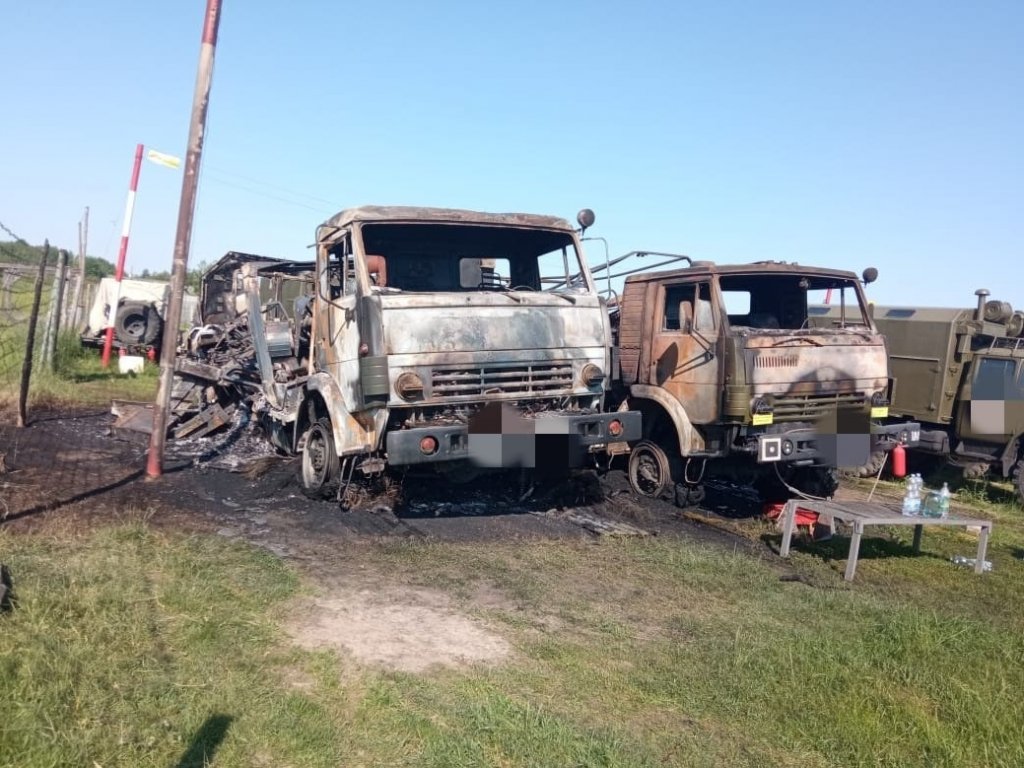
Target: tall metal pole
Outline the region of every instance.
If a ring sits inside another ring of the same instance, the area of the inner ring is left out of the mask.
[[[105,369],[109,364],[117,312],[120,299],[120,287],[123,276],[135,199],[144,147],[140,142],[136,149],[129,191],[127,199],[118,259],[115,276],[116,284],[115,294],[111,303],[102,354],[102,365]]]
[[[146,472],[148,477],[159,477],[162,473],[166,426],[175,365],[184,289],[187,275],[188,258],[200,164],[213,71],[214,58],[221,8],[221,0],[207,0],[206,11],[201,43],[177,226],[169,300],[160,357],[160,377],[158,391],[153,411],[153,419]]]

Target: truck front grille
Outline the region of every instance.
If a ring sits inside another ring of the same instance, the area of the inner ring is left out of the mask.
[[[867,397],[862,393],[839,393],[835,394],[822,394],[776,397],[773,401],[773,421],[778,422],[810,421],[837,408],[855,408],[867,406]]]
[[[555,396],[570,393],[573,387],[573,367],[571,361],[546,361],[535,363],[502,366],[434,368],[431,380],[433,397],[478,397],[489,394],[510,394],[532,396]]]

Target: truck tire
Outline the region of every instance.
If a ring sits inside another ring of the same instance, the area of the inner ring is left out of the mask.
[[[1014,484],[1019,499],[1021,503],[1024,503],[1024,458],[1021,458],[1015,465],[1012,471]]]
[[[340,464],[336,451],[330,419],[325,417],[313,422],[306,433],[299,470],[299,480],[302,491],[307,497],[315,499],[334,498],[339,486]]]
[[[670,462],[666,453],[658,444],[652,441],[645,440],[640,442],[631,449],[628,467],[628,476],[631,488],[639,495],[649,498],[662,499],[673,485],[670,467]]]
[[[153,305],[137,302],[125,302],[119,308],[115,317],[115,335],[120,343],[127,346],[147,346],[153,344],[160,335],[164,323]]]
[[[799,468],[789,483],[803,493],[820,498],[832,498],[839,487],[839,474],[836,469],[824,467]]]

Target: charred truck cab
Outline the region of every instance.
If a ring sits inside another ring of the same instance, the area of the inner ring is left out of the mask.
[[[310,345],[301,402],[294,408],[293,449],[302,454],[302,485],[310,496],[332,495],[355,471],[372,475],[389,467],[433,469],[459,481],[489,468],[557,469],[590,461],[595,454],[640,438],[640,413],[603,411],[610,368],[610,327],[607,309],[582,256],[579,233],[562,218],[522,214],[492,214],[462,210],[401,207],[361,207],[342,211],[317,228],[314,291],[309,306]],[[584,227],[594,219],[586,210],[579,219]]]
[[[678,256],[670,259],[689,262],[682,270],[637,273],[628,271],[613,317],[618,355],[616,401],[643,413],[644,441],[632,447],[629,470],[633,490],[648,496],[672,496],[679,505],[698,503],[703,497],[702,479],[717,475],[754,484],[766,500],[788,499],[790,486],[815,496],[831,497],[837,485],[837,468],[865,465],[874,450],[890,450],[898,442],[911,442],[919,426],[911,422],[883,424],[892,390],[885,341],[871,322],[861,284],[854,273],[775,262],[722,266]],[[839,307],[839,319],[823,328],[812,325],[809,309],[823,302]],[[874,281],[878,272],[865,269],[864,282]]]

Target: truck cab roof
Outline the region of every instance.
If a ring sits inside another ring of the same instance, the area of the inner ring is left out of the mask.
[[[321,228],[340,229],[357,222],[422,223],[426,222],[435,223],[469,224],[553,229],[568,232],[574,231],[568,221],[560,217],[523,213],[492,213],[460,209],[408,206],[380,206],[366,205],[342,210],[324,222]]]

